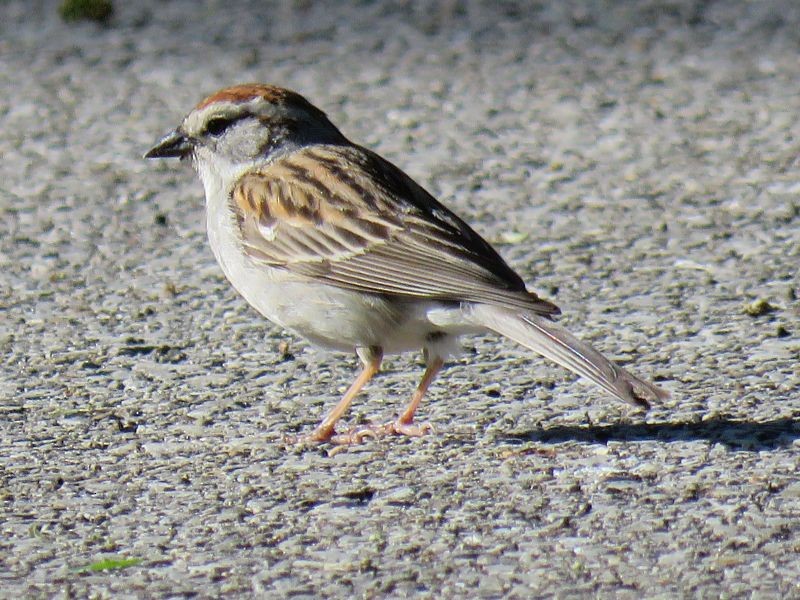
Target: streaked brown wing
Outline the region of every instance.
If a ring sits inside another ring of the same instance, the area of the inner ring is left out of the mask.
[[[514,306],[544,315],[558,314],[558,307],[528,292],[520,279],[486,241],[397,168],[367,149],[345,146],[318,146],[291,153],[253,174],[245,175],[231,193],[231,205],[235,212],[244,249],[253,260],[340,287],[372,293],[456,301],[461,300]]]

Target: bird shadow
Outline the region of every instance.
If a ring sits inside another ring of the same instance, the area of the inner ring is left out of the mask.
[[[605,444],[610,441],[633,442],[658,441],[667,443],[701,441],[723,444],[731,450],[753,452],[771,450],[789,446],[800,437],[800,418],[789,417],[759,422],[733,419],[721,416],[698,422],[643,423],[604,425],[566,425],[533,428],[526,431],[502,435],[500,440],[512,443],[534,442],[542,444],[554,444],[572,441]]]

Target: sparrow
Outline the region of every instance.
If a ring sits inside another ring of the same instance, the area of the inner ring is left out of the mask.
[[[413,422],[417,408],[447,359],[459,354],[459,336],[487,332],[498,333],[588,379],[613,396],[642,409],[668,397],[668,392],[620,367],[553,320],[561,312],[556,305],[536,295],[485,239],[396,166],[370,150],[350,142],[322,111],[298,93],[277,86],[254,83],[224,88],[201,101],[180,123],[145,154],[145,158],[190,158],[205,188],[207,233],[212,251],[228,280],[250,305],[270,321],[328,350],[355,352],[364,366],[347,391],[304,441],[354,443],[369,435],[423,435],[430,427]],[[337,435],[335,426],[354,399],[379,370],[384,356],[422,348],[426,369],[404,412],[391,423]]]

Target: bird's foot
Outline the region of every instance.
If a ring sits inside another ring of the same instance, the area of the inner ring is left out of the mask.
[[[349,438],[353,440],[353,443],[360,443],[366,438],[378,439],[391,435],[401,435],[411,437],[420,437],[428,433],[434,432],[433,426],[429,423],[418,424],[411,422],[405,422],[399,419],[392,422],[380,425],[369,425],[357,428],[353,430],[348,434]]]
[[[329,443],[335,446],[343,446],[354,445],[362,443],[365,438],[377,438],[380,434],[371,428],[354,428],[345,433],[337,433],[334,429],[321,429],[319,428],[308,434],[292,436],[284,436],[284,442],[289,445],[314,445],[322,443]]]
[[[420,437],[428,433],[435,433],[433,425],[429,423],[424,423],[418,424],[411,422],[404,422],[399,419],[396,421],[380,426],[384,435],[402,435],[410,437]]]
[[[411,437],[420,437],[428,433],[435,433],[434,427],[429,423],[418,424],[411,422],[404,422],[399,419],[392,422],[380,425],[369,425],[353,428],[345,433],[336,433],[334,429],[318,428],[309,434],[297,436],[287,436],[284,441],[288,444],[296,444],[300,445],[307,444],[329,443],[336,446],[346,446],[362,444],[366,439],[378,439],[391,435],[401,435]]]

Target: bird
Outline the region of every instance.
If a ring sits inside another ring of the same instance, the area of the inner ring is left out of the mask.
[[[145,158],[177,158],[191,161],[204,186],[207,236],[214,255],[228,281],[249,304],[270,321],[320,347],[335,351],[355,352],[363,366],[343,396],[312,432],[297,438],[298,442],[358,443],[366,437],[395,434],[420,437],[432,428],[413,420],[427,390],[448,359],[458,355],[460,336],[493,331],[585,378],[617,398],[643,410],[669,397],[669,392],[625,370],[555,321],[561,309],[527,288],[525,282],[484,238],[399,168],[376,153],[349,140],[322,111],[297,92],[275,85],[248,83],[224,88],[206,97],[146,153]],[[394,421],[337,434],[336,425],[365,385],[379,372],[384,355],[422,349],[426,370],[404,411]]]

